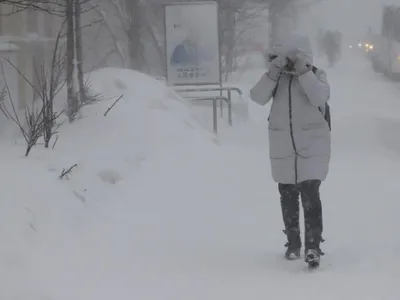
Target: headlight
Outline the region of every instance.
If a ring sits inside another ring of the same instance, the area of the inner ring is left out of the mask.
[[[373,45],[369,45],[369,49],[372,50],[374,49],[374,46]]]
[[[362,44],[360,43],[357,45],[360,47],[362,47]]]

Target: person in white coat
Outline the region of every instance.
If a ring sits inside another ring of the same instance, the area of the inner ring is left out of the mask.
[[[278,183],[278,187],[281,197],[281,204],[286,236],[288,241],[285,255],[287,259],[299,258],[302,245],[301,241],[299,223],[299,201],[300,193],[303,206],[305,225],[305,261],[311,266],[318,266],[320,262],[320,256],[324,254],[320,249],[323,228],[322,215],[322,209],[319,190],[322,181],[326,179],[329,168],[331,145],[330,125],[325,117],[325,108],[330,96],[330,89],[326,73],[322,70],[314,67],[310,41],[306,36],[294,35],[288,38],[275,51],[268,71],[251,90],[250,97],[258,104],[265,105],[273,98],[269,118],[269,152],[273,179]]]

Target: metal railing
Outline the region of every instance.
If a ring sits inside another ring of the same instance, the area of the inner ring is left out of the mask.
[[[213,102],[213,132],[216,133],[218,132],[218,101],[219,99],[220,107],[220,116],[223,117],[223,104],[224,100],[227,104],[228,108],[228,122],[229,126],[232,126],[232,106],[231,101],[227,98],[223,96],[217,96],[215,97],[210,97],[196,98],[193,100],[197,101],[208,100],[212,100]]]
[[[233,91],[237,92],[241,97],[243,94],[243,93],[240,88],[234,87],[219,87],[211,88],[205,87],[203,88],[197,87],[195,88],[177,89],[176,90],[176,91],[181,92],[201,92],[222,91],[227,91],[228,93],[228,98],[230,93]]]
[[[213,132],[216,133],[218,132],[218,99],[220,106],[220,113],[221,119],[223,116],[223,102],[226,101],[228,108],[228,122],[229,126],[232,126],[232,92],[237,92],[240,98],[242,98],[243,92],[239,88],[233,87],[229,87],[207,88],[208,87],[201,88],[200,87],[196,88],[176,89],[176,92],[180,93],[201,92],[210,92],[217,91],[221,93],[221,96],[200,97],[196,97],[192,98],[196,101],[207,100],[213,100]],[[223,91],[227,91],[227,97],[222,96]]]

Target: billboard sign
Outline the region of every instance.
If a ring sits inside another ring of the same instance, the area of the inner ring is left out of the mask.
[[[221,81],[219,41],[218,10],[218,6],[216,2],[191,2],[189,3],[179,3],[167,4],[165,7],[165,29],[167,81],[168,85],[219,85]]]

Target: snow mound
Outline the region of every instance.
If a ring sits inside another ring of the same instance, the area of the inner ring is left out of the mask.
[[[202,127],[196,119],[189,106],[173,91],[157,80],[135,71],[123,69],[105,68],[91,74],[92,89],[96,94],[100,94],[105,100],[95,104],[84,107],[81,113],[81,118],[71,125],[63,127],[60,131],[60,138],[56,145],[56,152],[61,152],[54,163],[60,168],[62,163],[64,167],[75,164],[79,165],[74,174],[77,183],[81,184],[84,178],[85,185],[79,188],[88,196],[90,183],[95,186],[94,197],[99,193],[104,195],[104,191],[97,188],[99,183],[111,185],[121,182],[136,171],[141,163],[152,157],[155,157],[168,151],[173,153],[185,147],[192,147],[208,145],[214,147],[213,136]]]
[[[96,94],[101,94],[104,100],[84,107],[75,123],[62,125],[53,150],[44,149],[42,145],[37,145],[28,157],[23,157],[25,144],[20,141],[1,140],[0,146],[2,154],[1,161],[3,171],[0,176],[3,186],[0,214],[1,271],[5,288],[0,293],[1,299],[50,299],[48,295],[43,293],[51,277],[56,274],[62,277],[62,271],[70,262],[62,261],[70,255],[72,240],[76,240],[76,236],[83,232],[92,219],[106,214],[101,209],[118,189],[121,184],[135,182],[136,178],[140,178],[140,169],[142,165],[160,158],[176,157],[194,151],[198,146],[213,152],[217,149],[213,140],[214,136],[201,127],[185,102],[164,84],[143,74],[129,70],[106,68],[91,74],[92,91]],[[71,172],[60,179],[61,174],[70,168]],[[119,97],[119,101],[109,110]],[[77,249],[78,256],[82,249]]]

